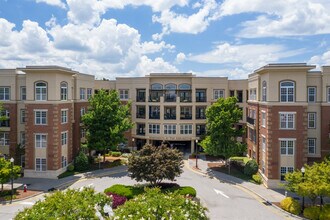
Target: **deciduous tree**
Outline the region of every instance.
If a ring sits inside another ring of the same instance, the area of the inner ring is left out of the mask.
[[[0,175],[1,191],[3,191],[3,184],[8,182],[12,179],[11,178],[15,179],[19,177],[21,169],[21,168],[22,167],[14,165],[12,168],[12,165],[10,161],[5,159],[6,158],[0,158]]]
[[[178,150],[169,148],[163,145],[157,147],[149,145],[145,145],[138,153],[133,153],[128,159],[128,168],[129,176],[139,182],[142,181],[146,181],[154,185],[159,184],[163,179],[168,179],[172,181],[184,171],[182,170],[183,164],[183,154]]]
[[[130,103],[126,104],[121,103],[119,96],[117,91],[113,90],[109,92],[103,91],[105,90],[101,90],[96,94],[90,98],[89,102],[90,106],[87,113],[82,118],[84,125],[88,131],[87,136],[87,141],[89,149],[103,151],[104,158],[105,160],[105,150],[114,146],[118,145],[119,143],[124,141],[124,132],[131,128],[133,125],[130,119]]]
[[[202,148],[203,146],[205,152],[211,155],[216,156],[223,156],[226,158],[233,156],[240,155],[246,151],[246,145],[238,142],[236,138],[243,134],[243,129],[237,129],[235,126],[239,121],[242,117],[242,110],[237,106],[237,97],[230,97],[225,99],[223,98],[218,99],[217,102],[208,107],[206,112],[207,124],[207,133],[205,139],[201,143]]]

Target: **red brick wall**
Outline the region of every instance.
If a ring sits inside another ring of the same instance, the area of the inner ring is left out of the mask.
[[[280,147],[279,138],[296,138],[295,149],[294,153],[295,159],[295,168],[302,168],[303,164],[307,162],[307,151],[306,147],[307,137],[307,108],[302,106],[270,106],[269,109],[268,120],[269,124],[268,126],[270,130],[268,133],[268,142],[271,142],[271,144],[268,148],[268,153],[270,154],[268,164],[268,178],[272,179],[276,179],[280,178]],[[296,130],[279,130],[279,112],[296,112],[295,125]]]
[[[19,120],[19,116],[17,116],[17,104],[13,104],[5,103],[7,104],[3,104],[3,109],[9,111],[10,126],[9,139],[9,149],[10,157],[15,157],[16,148],[18,143],[17,136],[17,120]]]
[[[80,123],[81,123],[80,110],[84,107],[86,111],[86,113],[89,105],[89,103],[87,102],[81,102],[77,103],[74,103],[74,118],[73,129],[72,138],[73,136],[72,143],[72,154],[71,152],[72,159],[77,155],[80,149],[81,131],[80,133],[81,128]],[[71,162],[71,160],[67,161],[70,162]]]

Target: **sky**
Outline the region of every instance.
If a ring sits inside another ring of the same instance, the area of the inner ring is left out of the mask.
[[[99,78],[115,79],[115,77],[142,76],[152,73],[190,72],[199,76],[224,76],[230,79],[244,79],[255,70],[270,63],[306,63],[316,65],[318,69],[321,65],[330,65],[330,0],[278,0],[274,1],[256,0],[139,0],[0,0],[0,68],[14,68],[32,65],[56,65],[66,67],[83,73],[92,74]]]

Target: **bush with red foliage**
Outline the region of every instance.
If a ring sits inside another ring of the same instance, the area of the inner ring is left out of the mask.
[[[127,198],[123,196],[118,195],[114,193],[109,192],[105,194],[109,195],[107,196],[112,196],[112,208],[115,209],[119,206],[124,204],[127,200]]]

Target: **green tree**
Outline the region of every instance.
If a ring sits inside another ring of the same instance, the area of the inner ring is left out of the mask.
[[[119,143],[124,141],[124,132],[133,127],[133,125],[130,119],[130,103],[126,104],[121,103],[119,96],[117,91],[113,90],[109,92],[103,91],[105,90],[101,90],[92,97],[89,101],[90,106],[87,113],[82,118],[84,125],[88,132],[87,138],[88,148],[91,149],[102,151],[105,159],[105,153],[106,149],[110,148],[119,144]]]
[[[147,189],[146,187],[146,193],[138,196],[128,201],[123,205],[118,207],[115,211],[115,219],[123,220],[132,219],[162,219],[166,220],[173,219],[180,219],[184,220],[192,219],[205,220],[209,218],[206,215],[206,209],[194,201],[190,199],[176,193],[165,194],[161,193],[159,188]]]
[[[243,154],[246,150],[246,145],[238,142],[236,138],[243,134],[243,129],[237,129],[235,126],[239,121],[242,117],[242,110],[237,106],[237,97],[230,97],[225,99],[223,98],[218,99],[217,102],[208,107],[206,112],[207,124],[207,133],[205,139],[201,143],[202,148],[203,146],[205,152],[211,155],[216,156],[223,156],[228,159],[229,157]]]
[[[163,179],[168,179],[172,181],[184,171],[182,170],[183,164],[183,154],[178,150],[169,148],[163,145],[157,147],[150,145],[145,145],[140,151],[131,155],[128,159],[128,168],[129,176],[139,182],[142,181],[146,181],[154,185],[159,184]]]
[[[14,165],[12,168],[12,164],[10,161],[3,158],[0,158],[0,175],[1,191],[3,191],[3,185],[11,180],[11,178],[15,179],[19,177],[21,169],[21,168],[22,167]],[[13,168],[13,173],[12,171]]]
[[[315,163],[312,165],[305,165],[305,173],[303,178],[301,171],[297,170],[291,173],[287,173],[285,177],[286,182],[285,185],[286,189],[287,189],[298,194],[298,195],[307,197],[311,200],[314,205],[316,200],[319,195],[321,198],[321,206],[322,204],[322,198],[325,196],[330,196],[330,160],[326,159],[320,163]]]
[[[79,190],[71,189],[64,191],[58,191],[46,197],[44,201],[37,201],[35,205],[30,208],[26,208],[22,211],[17,214],[14,219],[20,220],[29,219],[66,219],[70,220],[79,219],[100,219],[107,218],[108,215],[112,216],[113,214],[111,207],[111,198],[103,194],[99,193],[96,194],[93,188],[88,187],[84,187]]]

